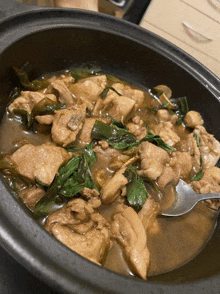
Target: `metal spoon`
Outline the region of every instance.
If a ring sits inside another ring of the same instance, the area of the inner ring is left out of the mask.
[[[198,194],[187,184],[182,180],[181,179],[176,187],[176,199],[175,203],[170,206],[169,208],[164,211],[162,211],[162,215],[165,216],[180,216],[187,213],[188,212],[193,209],[198,202],[202,200],[213,199],[220,199],[220,193],[216,193]]]

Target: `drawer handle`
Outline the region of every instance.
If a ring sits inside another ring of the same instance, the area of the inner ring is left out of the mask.
[[[197,41],[198,42],[202,43],[212,41],[212,39],[198,32],[185,22],[182,22],[182,23],[187,30],[187,31],[190,36],[191,37]],[[193,32],[194,34],[191,33]]]

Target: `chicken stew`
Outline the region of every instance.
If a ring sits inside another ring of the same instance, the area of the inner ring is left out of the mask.
[[[205,193],[220,192],[220,169],[215,166],[220,156],[220,144],[213,135],[206,131],[202,117],[198,112],[188,109],[186,97],[173,98],[171,89],[164,85],[159,85],[148,91],[145,91],[98,70],[80,69],[72,69],[35,80],[30,82],[25,71],[14,69],[20,81],[20,87],[16,88],[12,94],[0,131],[1,151],[1,169],[4,177],[14,193],[26,206],[47,231],[69,248],[93,262],[120,273],[137,276],[145,279],[149,276],[169,271],[191,260],[203,247],[211,235],[215,226],[216,212],[220,205],[219,200],[211,200],[200,203],[187,215],[176,218],[169,218],[161,216],[160,212],[175,201],[175,188],[180,178],[189,183],[197,193]]]

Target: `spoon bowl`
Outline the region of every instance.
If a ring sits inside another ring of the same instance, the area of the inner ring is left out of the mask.
[[[198,194],[187,184],[182,180],[181,179],[176,187],[176,199],[174,203],[167,209],[163,211],[162,210],[162,215],[165,216],[180,216],[187,213],[194,208],[196,204],[200,201],[210,199],[220,199],[220,193],[216,193]]]

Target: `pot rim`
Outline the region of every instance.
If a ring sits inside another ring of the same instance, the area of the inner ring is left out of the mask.
[[[23,207],[19,203],[14,197],[1,179],[0,190],[1,197],[0,208],[1,213],[0,224],[0,242],[4,249],[36,276],[57,290],[63,293],[104,293],[133,293],[137,291],[140,293],[145,293],[149,291],[152,293],[171,293],[169,292],[183,294],[189,291],[193,292],[197,291],[202,294],[206,294],[208,290],[212,289],[213,293],[218,293],[220,286],[220,280],[218,275],[205,280],[200,280],[195,282],[180,284],[171,284],[148,282],[138,279],[121,275],[99,266],[87,260],[69,249],[54,238],[34,220],[28,211]],[[42,9],[38,10],[22,12],[7,18],[0,23],[2,29],[0,33],[0,54],[2,54],[6,49],[25,37],[44,30],[72,28],[96,30],[127,38],[150,48],[169,59],[184,69],[191,75],[201,83],[206,86],[211,93],[218,99],[220,98],[220,80],[206,68],[189,55],[167,41],[156,35],[138,26],[121,19],[99,13],[73,9],[63,9],[57,8],[47,9]]]

